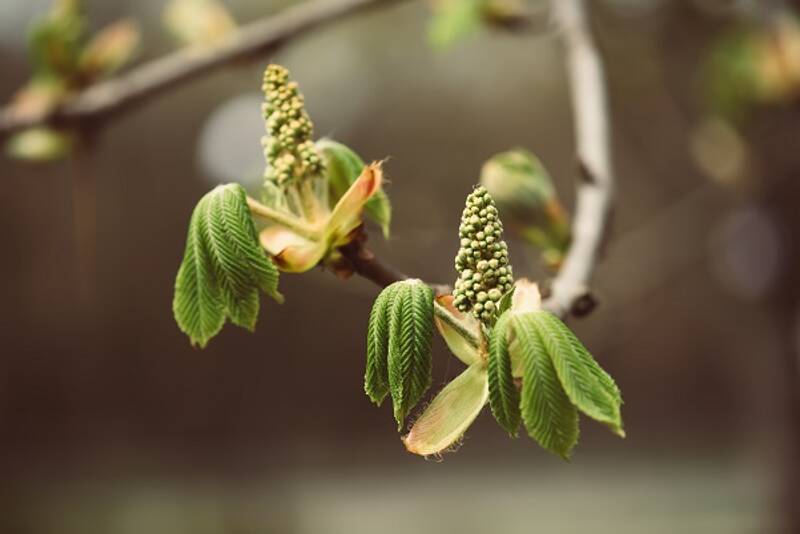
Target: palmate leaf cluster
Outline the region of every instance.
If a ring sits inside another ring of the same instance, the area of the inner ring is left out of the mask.
[[[180,329],[189,336],[192,343],[204,347],[210,339],[220,331],[226,320],[252,331],[255,325],[260,305],[259,290],[281,302],[283,297],[278,292],[278,270],[259,245],[256,232],[247,204],[245,190],[238,184],[228,184],[216,188],[204,196],[196,206],[191,218],[184,255],[176,280],[173,304],[173,311]]]
[[[511,310],[501,316],[491,333],[488,368],[489,400],[492,412],[499,424],[512,436],[516,436],[521,421],[528,432],[542,447],[567,459],[578,440],[578,411],[609,426],[617,435],[624,436],[620,409],[622,401],[620,392],[613,380],[597,363],[568,327],[556,315],[544,310],[518,313]],[[522,386],[518,391],[514,378],[521,378]]]

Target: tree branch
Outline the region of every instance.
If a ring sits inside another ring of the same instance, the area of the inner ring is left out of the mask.
[[[166,91],[228,64],[273,50],[288,40],[334,21],[346,15],[363,11],[370,8],[392,4],[401,0],[312,0],[299,4],[271,17],[245,25],[220,44],[210,47],[188,47],[148,62],[118,77],[89,87],[61,106],[41,115],[22,115],[7,108],[0,110],[0,140],[19,130],[43,124],[63,126],[103,121],[116,114],[129,110]]]
[[[586,15],[585,0],[552,0],[551,4],[555,21],[560,28],[566,55],[566,66],[571,96],[575,129],[576,148],[580,169],[572,231],[572,242],[561,269],[552,284],[552,293],[543,305],[562,318],[568,314],[584,315],[593,309],[594,302],[588,288],[610,220],[614,183],[610,153],[610,139],[607,101],[602,61],[593,42]]]
[[[614,184],[610,153],[610,138],[607,100],[602,61],[593,42],[587,20],[584,0],[551,0],[554,19],[560,28],[566,52],[566,66],[571,95],[579,169],[575,214],[572,227],[572,241],[561,269],[552,284],[551,294],[543,304],[545,308],[562,317],[569,315],[582,316],[592,311],[597,303],[588,288],[610,222]],[[382,287],[408,277],[384,265],[359,243],[357,248],[342,253],[353,263],[355,272]]]

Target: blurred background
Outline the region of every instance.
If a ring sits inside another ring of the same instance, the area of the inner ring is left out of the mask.
[[[581,442],[570,464],[547,453],[526,437],[510,441],[484,410],[457,453],[427,461],[404,452],[387,405],[377,410],[362,392],[366,321],[377,288],[359,278],[342,281],[322,271],[281,277],[284,306],[265,300],[255,334],[229,326],[204,350],[192,349],[171,316],[172,291],[192,207],[216,183],[238,180],[256,186],[263,167],[259,87],[266,63],[282,62],[300,83],[318,136],[331,135],[368,159],[385,158],[394,213],[392,237],[385,243],[373,227],[369,246],[398,268],[425,279],[452,284],[460,210],[487,157],[519,145],[535,152],[550,171],[567,209],[572,209],[575,163],[571,112],[559,36],[545,25],[515,32],[482,30],[443,51],[430,46],[426,29],[431,13],[423,2],[408,2],[344,19],[289,43],[278,52],[227,68],[162,95],[112,123],[83,158],[36,164],[2,156],[0,358],[0,531],[19,534],[346,533],[755,533],[792,532],[798,505],[798,354],[800,350],[800,209],[799,73],[783,70],[776,90],[731,105],[709,59],[743,28],[774,38],[775,27],[753,3],[704,0],[591,0],[593,29],[607,69],[618,193],[613,230],[594,281],[599,308],[571,325],[624,391],[627,439],[619,440],[597,424],[583,420]],[[49,8],[47,0],[3,0],[0,4],[0,96],[6,102],[31,75],[25,47],[25,27]],[[138,62],[157,57],[177,47],[162,27],[160,0],[87,1],[92,29],[127,15],[139,21],[143,36]],[[96,180],[96,260],[87,266],[76,245],[74,206],[85,174]],[[534,249],[510,238],[510,252],[517,276],[548,277]],[[293,2],[231,0],[226,7],[242,23],[274,13]],[[434,386],[454,378],[462,368],[437,338],[434,357]],[[797,61],[798,41],[780,41],[780,61]]]

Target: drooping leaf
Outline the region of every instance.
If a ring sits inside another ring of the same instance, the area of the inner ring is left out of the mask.
[[[520,399],[521,416],[529,435],[543,447],[567,460],[578,439],[579,431],[578,413],[563,389],[539,331],[535,317],[539,312],[515,314],[511,316],[510,325],[513,332],[513,339],[509,347],[510,351],[517,354],[524,364],[523,383]]]
[[[316,145],[325,162],[326,175],[330,188],[331,198],[334,203],[344,195],[361,174],[365,166],[363,161],[352,149],[341,143],[326,138],[317,141]],[[391,206],[389,198],[382,188],[373,195],[365,205],[365,213],[380,225],[385,238],[389,237],[391,217]]]
[[[509,349],[509,322],[512,315],[504,312],[499,318],[493,328],[489,345],[488,378],[490,406],[496,420],[512,437],[516,437],[520,421],[520,397],[512,375],[512,366]]]
[[[383,290],[376,299],[370,314],[367,333],[367,358],[364,387],[367,394],[376,405],[380,405],[389,392],[388,367],[388,354],[391,312],[394,299],[398,286],[393,284]]]
[[[531,315],[544,345],[546,351],[549,355],[564,390],[572,402],[581,412],[598,421],[607,424],[617,435],[624,437],[620,408],[622,403],[620,391],[612,379],[597,363],[588,351],[572,332],[559,318],[547,311],[541,311]]]
[[[173,311],[180,329],[189,336],[192,343],[203,347],[221,329],[227,317],[236,325],[252,330],[255,326],[259,308],[258,289],[280,302],[283,298],[277,290],[278,271],[259,246],[255,229],[248,209],[245,190],[239,184],[229,184],[216,188],[204,196],[197,205],[191,217],[184,257],[176,279]]]
[[[451,352],[466,365],[471,365],[483,361],[482,351],[485,351],[486,345],[479,321],[472,315],[458,311],[453,304],[453,295],[444,295],[436,298],[434,306],[438,309],[434,319],[438,330]]]
[[[419,401],[431,383],[431,348],[433,321],[433,303],[434,295],[432,289],[420,280],[406,280],[392,284],[397,287],[391,312],[388,351],[388,376],[395,417],[401,430],[406,416]]]
[[[189,336],[192,343],[202,347],[221,330],[225,320],[225,309],[220,289],[215,276],[213,264],[208,251],[206,243],[200,231],[201,220],[204,216],[204,205],[207,198],[203,197],[198,204],[191,217],[184,256],[176,278],[173,306],[173,312],[180,329]]]
[[[485,363],[480,362],[470,366],[440,391],[414,424],[407,435],[402,438],[408,451],[423,456],[438,454],[453,446],[459,440],[481,411],[488,398],[487,372]]]

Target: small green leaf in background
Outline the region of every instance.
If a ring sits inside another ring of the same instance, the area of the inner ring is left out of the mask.
[[[511,350],[519,355],[523,363],[523,383],[521,395],[521,413],[527,432],[543,447],[567,460],[578,439],[579,431],[578,412],[564,391],[552,363],[535,318],[542,312],[529,312],[512,315],[510,321],[514,335]]]
[[[33,65],[35,76],[42,76],[60,78],[69,78],[75,73],[81,52],[87,36],[87,23],[82,2],[78,0],[56,0],[47,15],[33,24],[28,34],[28,44]]]
[[[369,319],[367,335],[367,358],[364,387],[367,394],[375,405],[380,405],[389,392],[388,371],[387,365],[391,313],[395,294],[399,286],[393,284],[383,290],[375,301]]]
[[[41,162],[57,160],[67,155],[72,147],[72,137],[67,133],[44,127],[37,127],[22,131],[10,138],[6,146],[6,151],[10,156],[20,159]]]
[[[406,280],[392,284],[397,286],[391,310],[388,347],[388,377],[394,408],[394,414],[400,430],[407,415],[419,401],[431,383],[431,349],[433,325],[433,306],[434,294],[432,289],[420,280]]]
[[[442,49],[449,47],[459,40],[478,30],[482,26],[485,0],[432,0],[432,7],[433,11],[428,30],[429,40],[433,46]]]
[[[512,437],[516,437],[520,419],[520,397],[512,375],[512,368],[509,350],[509,321],[513,314],[505,313],[497,320],[492,331],[489,346],[488,377],[490,407],[495,418],[498,422]]]
[[[189,336],[192,343],[204,347],[210,339],[218,333],[227,317],[235,324],[250,330],[254,329],[259,309],[258,290],[262,291],[281,303],[283,298],[277,290],[279,272],[260,247],[247,204],[245,191],[239,184],[228,184],[214,189],[202,198],[192,214],[184,257],[176,279],[173,311],[180,329]]]
[[[325,163],[326,174],[330,188],[331,198],[332,206],[342,197],[361,174],[365,166],[363,160],[352,150],[344,144],[326,138],[317,141],[316,146],[322,156]],[[373,195],[365,205],[365,212],[381,227],[384,237],[388,239],[390,231],[391,215],[391,205],[387,194],[382,189]]]
[[[552,361],[560,382],[570,400],[581,412],[598,421],[607,424],[612,431],[621,437],[625,435],[623,428],[620,410],[622,402],[620,391],[610,376],[603,371],[588,351],[567,326],[551,312],[542,311],[532,314],[530,322],[535,323],[545,349]]]

